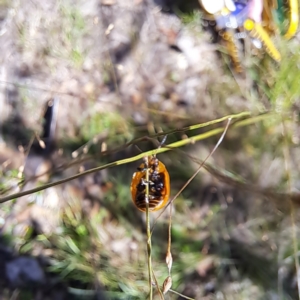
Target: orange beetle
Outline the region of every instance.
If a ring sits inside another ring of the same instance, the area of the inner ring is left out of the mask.
[[[154,155],[152,156],[145,157],[144,162],[139,166],[138,171],[133,174],[131,185],[131,191],[132,199],[136,207],[141,211],[146,212],[146,187],[147,183],[146,178],[146,172],[148,169],[149,175],[149,211],[156,211],[166,206],[168,202],[170,194],[170,179],[169,174],[164,164],[160,161]]]

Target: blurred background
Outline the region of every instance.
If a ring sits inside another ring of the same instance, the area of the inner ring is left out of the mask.
[[[173,202],[172,221],[172,289],[182,295],[169,291],[164,299],[271,299],[298,299],[299,232],[300,174],[299,124],[300,108],[300,36],[297,32],[298,1],[261,1],[105,0],[26,1],[0,0],[0,268],[0,299],[149,299],[145,215],[136,208],[131,199],[130,187],[132,176],[142,161],[137,161],[104,169],[35,193],[5,201],[5,196],[61,180],[90,169],[123,159],[157,148],[162,138],[134,140],[164,132],[174,131],[167,135],[166,145],[201,134],[208,134],[207,138],[156,156],[167,166],[171,181],[172,198],[193,175],[200,164],[213,149],[220,136],[212,133],[214,129],[225,127],[226,121],[194,130],[182,130],[187,126],[213,121],[228,115],[249,112],[243,123],[230,126],[222,143],[201,171]],[[165,257],[168,241],[168,210],[157,219],[152,237],[153,270],[160,286],[168,275]],[[151,219],[152,224],[159,214],[153,212]],[[156,291],[153,299],[161,299]]]

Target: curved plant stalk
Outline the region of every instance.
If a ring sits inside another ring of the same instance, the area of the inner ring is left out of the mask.
[[[259,186],[246,181],[245,179],[241,177],[231,173],[225,170],[222,170],[213,166],[209,164],[204,164],[202,160],[187,153],[179,149],[176,149],[177,152],[180,152],[187,157],[197,164],[203,164],[203,170],[204,169],[214,177],[220,181],[241,190],[249,191],[255,194],[264,196],[271,199],[275,202],[275,206],[280,210],[285,212],[290,211],[290,208],[287,208],[287,202],[281,200],[286,199],[290,199],[294,205],[300,206],[300,193],[294,192],[287,193],[287,192],[274,191],[268,188],[263,188]]]
[[[161,148],[144,152],[132,157],[120,160],[106,164],[105,165],[90,169],[81,173],[53,182],[28,190],[16,193],[6,196],[0,198],[0,203],[3,203],[13,199],[41,191],[54,186],[64,183],[68,182],[81,177],[101,170],[133,162],[142,159],[143,157],[165,152],[190,144],[192,144],[198,141],[203,140],[216,135],[223,132],[223,128],[216,128],[204,133],[182,140],[173,143]],[[247,126],[272,117],[279,116],[275,113],[267,113],[261,115],[238,121],[231,126],[232,128]],[[221,119],[230,119],[243,117],[250,114],[248,112],[239,114],[227,116]],[[196,124],[198,125],[189,126],[189,130],[204,127],[203,124]],[[204,124],[215,124],[214,120]],[[162,133],[158,136],[165,135],[167,133]],[[177,132],[182,130],[177,130]]]

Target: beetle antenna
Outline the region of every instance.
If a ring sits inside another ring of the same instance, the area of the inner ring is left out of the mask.
[[[166,142],[167,136],[168,135],[165,135],[160,143],[159,147],[157,148],[161,148],[164,143]]]
[[[167,138],[167,135],[165,135],[162,140],[159,144],[157,148],[157,150],[161,148],[165,142]],[[156,157],[156,153],[152,156]]]

